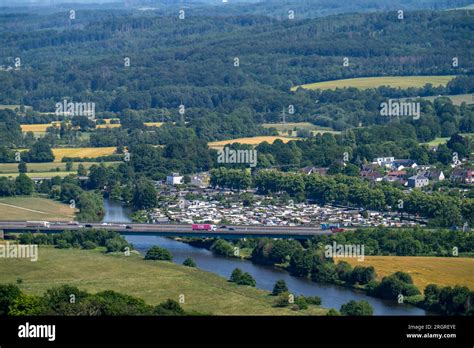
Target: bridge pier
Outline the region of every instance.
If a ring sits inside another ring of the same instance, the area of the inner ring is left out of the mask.
[[[1,230],[0,228],[0,240],[4,240],[4,230]]]

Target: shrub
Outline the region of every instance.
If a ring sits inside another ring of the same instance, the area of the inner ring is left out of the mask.
[[[159,260],[172,261],[172,254],[166,249],[162,248],[158,246],[152,246],[147,252],[145,256],[145,260]]]
[[[288,288],[285,281],[283,280],[278,280],[275,284],[273,288],[272,294],[273,296],[277,296],[281,294],[281,293],[288,292]]]
[[[183,265],[189,267],[195,267],[197,266],[194,260],[190,258],[186,258],[188,259],[184,260]]]
[[[222,239],[217,239],[212,245],[210,249],[216,254],[228,257],[232,257],[234,254],[234,247],[228,242]]]
[[[359,302],[352,300],[347,303],[342,305],[340,309],[340,311],[342,315],[351,316],[364,316],[373,315],[373,309],[367,301],[363,300],[359,301]]]
[[[5,315],[8,313],[8,309],[9,307],[17,297],[21,295],[21,291],[19,287],[13,284],[0,284],[0,315]]]
[[[243,273],[240,269],[236,268],[232,273],[229,280],[231,282],[233,282],[239,285],[245,285],[254,287],[256,286],[256,282],[254,278],[248,273],[247,272]]]
[[[333,308],[331,308],[326,314],[326,316],[340,316],[341,314],[340,312]]]

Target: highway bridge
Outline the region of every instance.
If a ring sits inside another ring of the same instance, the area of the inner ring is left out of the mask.
[[[104,223],[50,222],[48,226],[39,226],[23,221],[4,221],[0,223],[0,231],[3,230],[4,234],[31,232],[52,233],[59,233],[65,231],[71,231],[83,229],[104,229],[117,232],[123,235],[151,235],[175,237],[211,237],[227,239],[248,238],[277,238],[308,239],[318,235],[331,234],[331,231],[321,229],[314,227],[298,226],[292,227],[270,226],[248,226],[232,225],[220,226],[214,231],[193,231],[191,225],[181,224],[147,224],[125,223]]]

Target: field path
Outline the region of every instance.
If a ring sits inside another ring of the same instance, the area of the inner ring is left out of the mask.
[[[41,214],[48,215],[48,213],[36,210],[26,208],[13,205],[2,203],[0,203],[0,205],[11,207],[24,210]]]

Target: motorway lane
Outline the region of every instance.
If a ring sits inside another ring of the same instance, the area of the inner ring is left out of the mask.
[[[6,221],[0,223],[0,229],[12,230],[13,229],[24,229],[52,231],[58,231],[66,229],[71,230],[76,230],[82,228],[88,228],[105,229],[119,232],[134,233],[147,232],[151,233],[154,232],[173,233],[180,232],[192,234],[193,233],[210,233],[233,234],[276,235],[280,234],[291,235],[309,235],[330,234],[332,232],[313,227],[293,226],[294,227],[273,226],[247,226],[227,225],[226,228],[219,228],[215,231],[192,231],[191,225],[177,224],[124,224],[114,223],[106,225],[99,223],[90,223],[70,224],[66,222],[52,222],[49,228],[32,226],[28,227],[26,222],[22,221]],[[131,229],[128,229],[124,226],[131,226]]]

